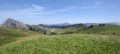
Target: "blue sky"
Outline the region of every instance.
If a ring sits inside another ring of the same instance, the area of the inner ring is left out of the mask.
[[[120,22],[120,0],[0,0],[0,24],[1,24],[8,18],[12,18],[19,21],[23,22],[27,24],[52,24],[68,22],[69,23],[97,23],[114,22]]]

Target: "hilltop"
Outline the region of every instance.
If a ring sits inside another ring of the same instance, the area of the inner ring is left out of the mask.
[[[63,34],[77,34],[81,33],[88,34],[109,34],[120,35],[119,33],[120,31],[119,30],[120,26],[119,26],[115,24],[101,23],[103,24],[97,23],[83,23],[75,24],[65,23],[61,24],[47,25],[42,24],[36,25],[31,25],[25,24],[19,21],[9,18],[1,25],[1,26],[5,28],[10,28],[14,29],[12,28],[17,29],[28,30],[37,32],[42,33],[46,35],[50,35]]]
[[[1,26],[5,28],[16,28],[17,29],[28,30],[28,27],[23,23],[19,21],[9,18],[8,18]]]

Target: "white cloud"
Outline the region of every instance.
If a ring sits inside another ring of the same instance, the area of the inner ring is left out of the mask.
[[[32,5],[35,9],[33,10],[40,11],[44,8],[43,7],[33,4]]]
[[[51,10],[53,11],[49,10],[44,9],[47,7],[43,7],[38,5],[32,4],[32,7],[26,8],[27,9],[15,10],[11,10],[5,11],[7,10],[1,11],[0,12],[0,16],[3,17],[17,17],[15,18],[20,17],[24,17],[25,18],[26,17],[27,18],[34,15],[43,15],[44,14],[45,15],[58,13],[63,12],[69,11],[75,9],[83,9],[96,8],[97,6],[98,5],[91,6],[81,7],[73,6],[69,6],[65,8],[56,10]],[[100,4],[100,2],[96,2],[96,4]]]
[[[15,18],[20,17],[24,16],[22,17],[27,16],[29,16],[27,17],[32,16],[28,13],[35,12],[39,11],[39,12],[43,10],[45,8],[37,5],[32,4],[32,7],[27,8],[23,9],[15,10],[6,10],[2,11],[4,10],[0,11],[0,17],[17,17]]]
[[[63,9],[56,10],[50,11],[46,11],[36,12],[32,12],[29,14],[35,15],[48,14],[52,14],[62,12],[68,11],[74,8],[74,6],[71,6],[67,7]]]
[[[23,18],[21,17],[25,18],[34,17],[33,15],[41,15],[45,14],[43,15],[54,14],[56,13],[68,11],[74,8],[75,7],[71,6],[61,9],[55,10],[50,11],[52,10],[46,10],[46,7],[39,6],[34,4],[31,5],[32,7],[22,9],[16,10],[6,10],[2,11],[4,10],[0,11],[0,17],[5,18],[10,18],[8,17],[15,18],[21,18],[19,17]]]

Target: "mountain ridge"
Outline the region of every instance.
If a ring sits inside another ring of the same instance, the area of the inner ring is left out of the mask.
[[[8,28],[13,28],[25,30],[28,30],[28,27],[23,23],[19,21],[15,20],[11,18],[8,18],[1,26],[1,27]]]
[[[27,25],[19,21],[15,20],[11,18],[8,18],[4,23],[0,25],[0,27],[9,28],[14,28],[19,29],[26,30],[30,29]],[[34,26],[40,27],[41,26],[47,28],[47,27],[50,28],[66,28],[74,26],[78,24],[83,24],[87,26],[95,25],[104,24],[102,23],[79,23],[73,24],[66,22],[66,23],[52,24],[39,24],[39,26],[35,25]],[[119,25],[120,25],[120,22],[113,22],[109,23],[103,23],[106,24]],[[32,25],[31,24],[31,26],[32,26]],[[42,28],[41,27],[41,29],[42,29]]]

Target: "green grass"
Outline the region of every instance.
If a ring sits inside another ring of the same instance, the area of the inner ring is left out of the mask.
[[[0,46],[1,46],[8,43],[18,40],[16,39],[19,38],[27,36],[31,34],[34,34],[36,32],[27,31],[16,29],[3,28],[0,28]]]
[[[26,40],[26,41],[15,44],[10,45],[6,47],[1,47],[0,50],[0,54],[120,54],[120,37],[118,36],[109,36],[101,35],[97,35],[93,34],[95,35],[72,35],[58,36],[52,37],[54,36],[50,37],[43,37],[36,39],[30,40]]]
[[[95,26],[92,28],[82,27],[76,26],[78,27],[72,27],[65,29],[55,29],[55,32],[59,34],[62,33],[66,32],[64,31],[69,31],[74,33],[74,35],[53,35],[50,37],[43,37],[35,39],[23,41],[23,42],[16,43],[8,45],[5,46],[3,45],[8,44],[17,40],[18,40],[18,38],[34,35],[41,35],[38,33],[30,31],[26,31],[17,29],[10,29],[0,28],[0,49],[0,54],[120,54],[120,26],[114,25],[106,25],[104,26]],[[3,46],[5,47],[1,47],[2,46]],[[116,34],[113,34],[114,33]]]
[[[89,29],[85,31],[90,31],[87,33],[91,33],[95,34],[95,33],[99,34],[103,34],[112,35],[116,35],[120,36],[120,26],[114,25],[106,25],[104,26],[96,26],[90,29]],[[114,33],[116,34],[113,34]]]
[[[120,26],[114,25],[108,25],[110,24],[103,26],[99,26],[97,25],[91,28],[83,27],[77,27],[79,28],[72,27],[68,28],[64,31],[69,32],[80,34],[89,34],[87,33],[92,34],[101,34],[112,35],[116,35],[120,36]],[[114,33],[116,34],[113,34]]]

